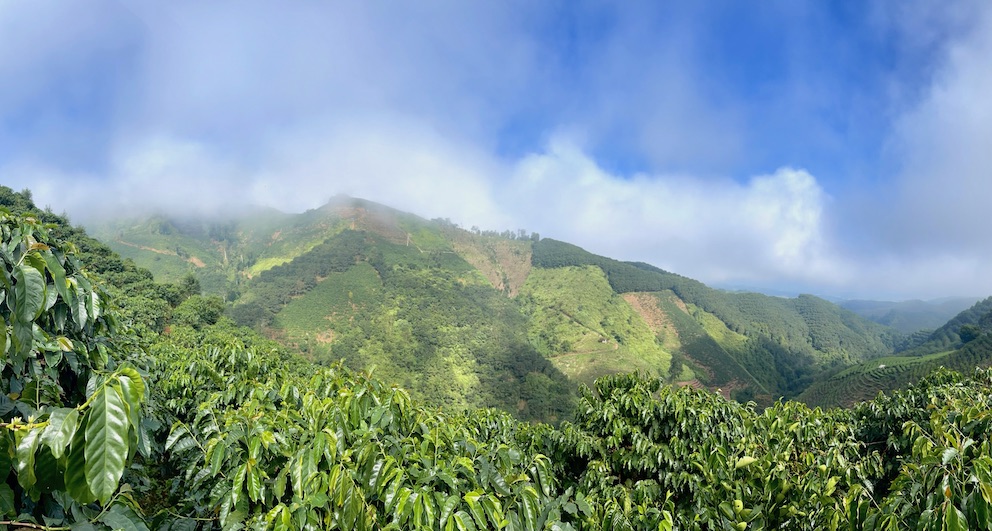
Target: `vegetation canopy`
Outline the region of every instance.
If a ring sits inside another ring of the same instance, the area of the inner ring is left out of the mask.
[[[340,361],[319,365],[223,315],[223,299],[200,292],[195,276],[164,285],[57,217],[0,193],[0,317],[3,317],[0,469],[0,526],[7,529],[987,529],[992,527],[992,370],[969,370],[967,375],[938,368],[911,386],[845,408],[824,409],[793,401],[773,400],[764,406],[729,400],[712,389],[667,385],[672,378],[665,371],[605,374],[574,391],[574,406],[554,424],[521,420],[527,412],[512,408],[437,407],[367,370],[356,370]],[[459,311],[445,314],[443,309],[424,306],[425,319],[466,335],[463,300],[475,300],[488,314],[494,307],[529,326],[529,318],[560,328],[558,338],[578,343],[602,336],[617,343],[604,351],[638,351],[632,337],[659,352],[677,344],[695,344],[691,352],[715,366],[717,359],[738,361],[730,373],[742,378],[750,370],[735,356],[762,338],[789,328],[773,319],[748,318],[743,302],[763,299],[727,297],[721,300],[687,280],[656,286],[659,291],[615,291],[609,272],[596,264],[567,261],[549,268],[541,265],[539,242],[522,242],[535,250],[535,268],[543,270],[517,288],[516,299],[486,291],[486,281],[459,257],[419,256],[397,242],[376,243],[374,252],[331,263],[324,276],[352,283],[351,295],[339,292],[341,308],[373,304],[360,286],[390,292],[391,320],[374,325],[397,335],[396,346],[436,340],[398,322],[416,319],[416,309],[432,302],[417,295],[420,283],[472,294],[470,298],[443,300]],[[984,312],[953,325],[959,340],[970,339],[953,352],[977,358],[989,347]],[[786,315],[832,315],[850,327],[863,324],[813,298],[801,298],[777,306]],[[529,348],[541,361],[572,352],[538,329],[523,328],[520,348]],[[559,376],[549,368],[524,373],[522,388],[544,389]],[[651,302],[680,314],[680,321],[633,310]],[[705,373],[702,361],[657,355],[673,367],[677,362]],[[629,265],[657,279],[670,278],[644,265]],[[815,352],[831,352],[809,344],[812,365],[822,367]],[[568,291],[576,277],[595,287]],[[510,334],[493,322],[485,333]],[[343,238],[376,239],[342,230]],[[844,335],[816,335],[825,341],[835,336],[839,349]],[[434,345],[424,355],[458,345]]]

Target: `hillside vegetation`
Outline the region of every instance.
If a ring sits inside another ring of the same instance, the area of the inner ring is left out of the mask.
[[[992,371],[960,374],[939,370],[910,388],[844,409],[811,409],[798,402],[779,401],[761,411],[706,390],[665,386],[659,377],[631,374],[605,376],[580,389],[575,417],[557,426],[523,422],[496,410],[445,411],[422,404],[402,388],[337,364],[322,368],[222,316],[220,300],[200,294],[194,278],[163,284],[52,214],[37,211],[26,196],[0,193],[0,225],[3,392],[0,440],[6,475],[0,486],[0,525],[18,529],[497,529],[520,530],[553,529],[985,529],[992,525]],[[964,331],[974,349],[988,343],[988,333]],[[583,267],[563,271],[585,275]],[[372,264],[357,263],[368,274]]]
[[[992,340],[989,335],[992,330],[992,297],[981,301],[960,313],[935,331],[913,337],[896,356],[887,356],[852,366],[815,383],[800,395],[799,399],[815,405],[846,405],[875,396],[879,392],[900,389],[940,367],[966,372],[978,367],[992,367]]]
[[[873,321],[893,328],[905,334],[910,334],[922,330],[933,330],[943,325],[959,313],[977,302],[978,298],[960,297],[947,297],[949,298],[925,301],[917,300],[898,302],[861,300],[854,300],[842,301],[839,305]]]
[[[670,382],[717,390],[731,398],[768,405],[780,397],[804,396],[812,403],[848,402],[915,380],[922,372],[907,370],[916,360],[892,363],[877,361],[897,353],[915,356],[954,350],[959,339],[953,329],[904,335],[812,295],[787,298],[714,290],[695,280],[642,263],[622,262],[593,254],[570,244],[519,231],[463,230],[445,219],[426,220],[363,200],[338,197],[323,207],[295,215],[266,211],[206,219],[179,221],[160,216],[110,224],[97,230],[116,248],[173,283],[193,274],[205,291],[225,299],[227,315],[324,365],[342,360],[353,370],[372,370],[379,378],[405,386],[416,399],[450,408],[498,407],[522,418],[552,420],[567,418],[577,383],[591,384],[599,376],[636,369]],[[873,374],[826,396],[822,391],[803,392],[818,382],[837,380],[845,369],[877,366],[904,367],[907,380],[880,378],[877,370],[857,371]],[[850,398],[837,395],[850,387]]]

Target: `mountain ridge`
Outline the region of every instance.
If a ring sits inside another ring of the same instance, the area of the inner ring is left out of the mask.
[[[713,289],[698,281],[642,262],[625,262],[599,256],[574,245],[523,231],[465,230],[445,219],[429,220],[369,201],[342,196],[298,215],[273,212],[236,219],[173,219],[158,217],[108,223],[92,230],[114,249],[167,280],[193,274],[205,289],[227,300],[229,315],[302,350],[318,362],[344,358],[354,367],[374,366],[429,401],[464,407],[496,405],[528,416],[530,400],[512,400],[513,392],[545,405],[537,416],[563,414],[547,410],[552,399],[537,392],[545,376],[560,387],[564,382],[590,384],[597,376],[636,369],[674,383],[707,387],[738,399],[768,404],[780,397],[798,396],[816,381],[863,362],[893,354],[903,335],[812,294],[788,298]],[[529,372],[522,359],[534,367],[552,366]],[[516,391],[498,390],[501,380]]]

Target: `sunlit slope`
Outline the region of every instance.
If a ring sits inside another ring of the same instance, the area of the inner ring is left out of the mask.
[[[543,354],[553,360],[556,366],[573,380],[588,384],[603,375],[636,370],[668,379],[672,355],[662,347],[661,343],[641,316],[620,296],[613,291],[602,271],[592,266],[532,270],[518,297],[525,313],[529,317],[528,336],[531,343]]]
[[[752,293],[733,293],[712,289],[699,282],[646,264],[623,262],[592,254],[576,246],[555,240],[545,239],[533,244],[533,262],[536,267],[551,268],[594,266],[602,270],[614,293],[668,293],[675,296],[658,298],[659,304],[665,301],[683,306],[695,325],[679,317],[688,331],[697,325],[703,329],[707,338],[690,352],[683,343],[681,352],[686,358],[685,366],[711,370],[732,371],[736,365],[738,374],[752,376],[740,381],[755,383],[744,395],[791,396],[801,391],[819,375],[833,368],[846,366],[892,352],[893,331],[817,297],[806,295],[793,299],[773,297]],[[688,373],[684,369],[676,368],[676,374]],[[665,315],[678,315],[669,308]],[[724,363],[729,356],[737,363]]]
[[[226,298],[230,315],[240,323],[254,326],[320,360],[344,358],[354,367],[376,366],[381,375],[449,404],[465,406],[494,403],[484,381],[489,367],[501,366],[496,375],[525,358],[537,369],[518,369],[510,379],[520,386],[530,372],[563,371],[576,383],[614,372],[637,370],[676,382],[722,390],[726,395],[763,402],[800,393],[813,381],[865,360],[893,353],[893,331],[808,294],[794,299],[714,290],[695,280],[641,263],[628,263],[597,256],[569,244],[516,231],[465,230],[444,219],[428,220],[360,199],[337,197],[323,207],[298,214],[285,214],[269,210],[247,211],[234,216],[182,221],[162,217],[106,225],[101,234],[122,253],[167,279],[194,273],[206,291]],[[525,410],[541,398],[511,406]],[[512,359],[497,361],[495,351]]]
[[[528,343],[526,318],[514,300],[492,286],[480,272],[452,251],[425,251],[415,246],[390,242],[377,234],[347,229],[289,263],[272,268],[252,279],[241,299],[231,309],[238,320],[270,311],[272,316],[265,328],[275,337],[321,363],[343,359],[351,368],[371,370],[386,382],[400,384],[425,401],[457,410],[492,406],[511,411],[524,418],[555,420],[564,418],[571,409],[573,387],[566,377]]]

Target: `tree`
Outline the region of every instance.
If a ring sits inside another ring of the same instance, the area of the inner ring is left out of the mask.
[[[962,343],[967,343],[975,339],[981,335],[982,331],[978,326],[970,324],[966,324],[961,327],[958,334],[961,339]]]

